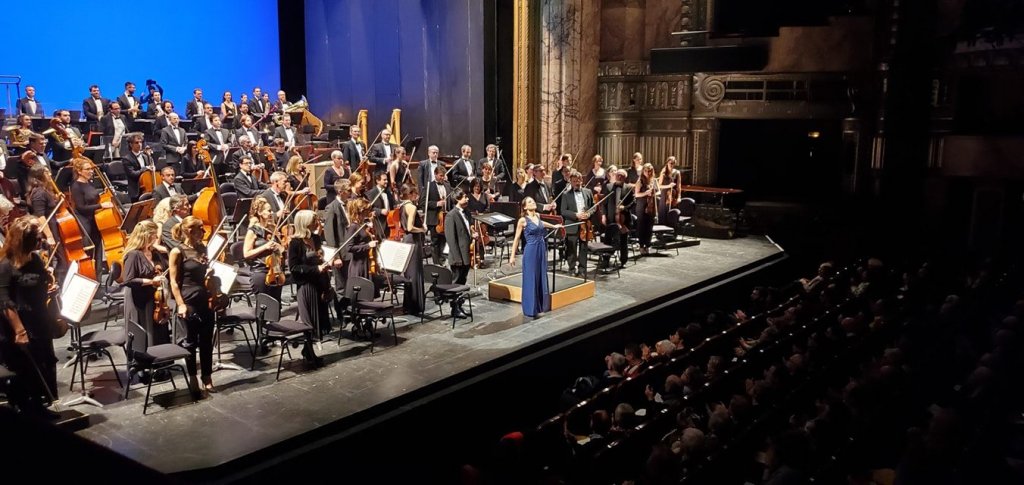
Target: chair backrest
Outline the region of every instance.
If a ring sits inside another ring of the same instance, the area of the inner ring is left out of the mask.
[[[219,190],[222,195],[228,193],[232,193],[236,192],[236,188],[232,182],[225,182],[220,184]]]
[[[423,274],[424,274],[426,280],[433,284],[451,284],[453,280],[452,272],[447,268],[432,264],[428,264],[424,266]],[[435,281],[434,274],[438,274]]]
[[[374,299],[375,289],[373,282],[368,279],[360,277],[349,277],[347,281],[344,295],[350,302],[363,301],[371,301]],[[357,293],[355,288],[359,288]]]
[[[123,270],[122,263],[114,261],[110,265],[110,270],[108,274],[107,284],[108,288],[111,287],[115,287],[119,284],[117,282],[120,278]]]
[[[684,217],[691,217],[694,215],[696,208],[696,201],[692,198],[682,198],[677,206],[680,212],[680,215]]]
[[[664,222],[665,225],[674,228],[678,228],[680,221],[680,209],[674,208],[668,211],[667,217],[667,221]]]
[[[118,160],[114,160],[106,164],[106,172],[110,179],[125,179],[127,175],[122,161]]]
[[[154,197],[152,192],[146,192],[148,193],[141,194],[139,197],[139,202],[143,201],[150,200]]]
[[[280,320],[281,314],[281,303],[272,296],[268,295],[265,293],[258,293],[256,297],[256,315],[258,320],[265,322],[276,322]]]
[[[238,193],[233,192],[229,192],[225,193],[221,192],[222,200],[226,211],[229,215],[234,213],[234,208],[237,203],[238,199]]]
[[[233,262],[239,263],[244,261],[244,241],[238,241],[231,243],[228,250]]]

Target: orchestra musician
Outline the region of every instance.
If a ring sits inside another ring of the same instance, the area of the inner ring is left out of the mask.
[[[47,306],[50,276],[43,260],[36,251],[42,236],[40,223],[36,217],[24,216],[15,220],[8,226],[6,242],[0,249],[0,339],[0,358],[9,369],[17,374],[23,392],[9,392],[8,397],[24,413],[53,419],[56,414],[46,409],[46,405],[57,398],[57,363],[51,330],[55,325],[55,315]]]
[[[192,378],[190,382],[195,385],[197,371],[196,354],[197,348],[201,365],[200,373],[204,390],[211,393],[214,389],[212,382],[214,315],[210,305],[212,296],[206,285],[209,269],[209,262],[206,255],[206,248],[203,242],[204,228],[201,220],[190,215],[174,226],[172,235],[177,244],[171,251],[169,257],[169,277],[171,290],[175,303],[175,310],[179,321],[184,323],[186,334],[185,340],[181,345],[191,353],[186,359],[186,367]]]
[[[441,265],[443,261],[443,250],[445,243],[445,235],[437,232],[436,228],[439,218],[439,213],[448,210],[448,196],[452,193],[452,189],[446,180],[446,170],[443,166],[439,166],[434,171],[435,179],[427,184],[421,196],[423,200],[419,203],[420,207],[425,207],[426,221],[430,235],[433,264]]]
[[[642,166],[639,181],[634,187],[635,204],[634,209],[637,220],[637,234],[642,255],[647,255],[650,247],[655,221],[657,188],[653,166],[648,163]]]
[[[385,237],[389,231],[387,225],[387,214],[394,206],[394,200],[388,185],[388,174],[383,172],[374,173],[375,181],[375,185],[365,193],[366,199],[370,201],[375,221],[374,226],[374,230],[383,230]]]
[[[455,188],[461,188],[468,191],[469,182],[475,178],[475,164],[471,157],[472,153],[472,148],[468,145],[462,145],[461,150],[461,158],[456,161],[450,171],[450,177]]]
[[[425,309],[424,275],[422,250],[424,241],[424,236],[427,231],[417,209],[416,204],[420,196],[418,188],[411,184],[403,184],[400,189],[401,199],[397,207],[399,210],[401,225],[404,232],[403,242],[411,244],[412,248],[409,264],[404,274],[405,280],[403,292],[403,307],[406,313],[412,315],[421,315]]]
[[[681,197],[681,191],[676,189],[682,185],[682,174],[680,170],[676,169],[677,161],[676,156],[669,156],[657,180],[658,186],[661,192],[658,201],[658,220],[663,222],[668,221],[668,212],[679,204]]]
[[[469,192],[468,196],[469,200],[467,208],[470,213],[475,214],[487,212],[491,198],[491,197],[484,189],[482,178],[475,178],[470,184]]]
[[[479,179],[484,193],[488,196],[489,202],[493,202],[500,194],[500,192],[498,184],[499,180],[493,173],[493,168],[486,164],[483,168],[482,173]]]
[[[275,104],[276,107],[279,112],[284,113],[292,104],[287,101],[286,96],[286,92],[280,89],[277,93],[277,100]]]
[[[90,96],[83,101],[82,106],[82,111],[85,116],[88,123],[90,131],[96,131],[99,121],[106,112],[109,100],[102,98],[98,85],[91,85],[89,88]]]
[[[162,199],[174,196],[180,194],[180,190],[175,185],[176,176],[175,169],[169,165],[160,170],[160,182],[154,187],[153,198],[156,202],[160,202]]]
[[[367,150],[360,138],[361,134],[361,129],[356,125],[350,126],[350,139],[343,143],[341,148],[343,152],[343,158],[349,162],[349,167],[351,172],[356,172],[361,161],[366,155]]]
[[[644,162],[643,161],[643,156],[639,151],[633,154],[631,167],[627,171],[627,177],[624,183],[635,184],[639,179]]]
[[[146,84],[147,90],[147,94],[144,94],[140,100],[141,102],[146,104],[153,103],[159,104],[164,91],[163,89],[155,80],[147,79]]]
[[[123,137],[129,129],[129,123],[127,118],[121,112],[121,107],[118,102],[110,103],[108,113],[101,118],[99,124],[99,129],[104,137],[112,137],[109,148],[109,152],[113,158],[120,158],[121,141]]]
[[[488,144],[485,148],[486,157],[479,159],[476,164],[476,176],[482,176],[484,168],[488,166],[492,168],[492,173],[499,179],[505,179],[505,168],[501,162],[497,157],[497,145],[492,144]]]
[[[585,277],[587,272],[588,242],[580,239],[580,225],[568,225],[574,223],[583,222],[590,219],[592,215],[586,213],[594,204],[593,194],[589,189],[582,187],[583,177],[578,171],[572,170],[569,179],[572,188],[561,197],[559,205],[560,213],[567,225],[565,229],[566,239],[566,257],[570,274],[579,277],[581,273]]]
[[[287,193],[288,177],[286,173],[281,171],[276,171],[269,176],[270,186],[260,195],[269,201],[276,217],[280,219],[288,213],[289,209],[286,204]]]
[[[173,102],[166,100],[159,104],[159,109],[156,115],[153,129],[158,133],[171,124],[167,115],[174,112],[174,106]]]
[[[158,91],[153,91],[147,104],[147,109],[146,113],[148,118],[156,120],[165,117],[167,113],[164,109],[164,102],[162,99],[162,94]]]
[[[152,153],[148,146],[143,149],[143,136],[139,134],[134,134],[129,137],[129,150],[122,157],[122,161],[125,169],[127,180],[127,189],[129,196],[132,201],[138,200],[140,194],[139,181],[140,176],[146,173],[151,173],[158,183],[154,185],[154,189],[159,185],[160,177],[156,176],[155,171],[155,163],[152,157]]]
[[[388,186],[393,191],[399,190],[400,186],[408,182],[411,176],[411,172],[404,147],[398,146],[393,153],[394,159],[388,162],[387,169]]]
[[[37,165],[41,165],[51,171],[55,171],[62,166],[67,165],[67,163],[58,163],[51,160],[45,155],[45,138],[41,135],[33,133],[29,139],[28,149],[21,154],[20,160],[16,163],[12,162],[11,172],[19,184],[22,194],[27,193],[28,169],[32,166]]]
[[[238,108],[232,99],[232,93],[229,91],[225,91],[222,95],[222,101],[220,107],[220,116],[223,126],[228,129],[233,129],[235,122]]]
[[[227,165],[227,170],[231,172],[238,172],[241,158],[249,158],[255,162],[257,159],[257,155],[254,149],[253,141],[247,135],[243,135],[238,138],[239,149],[234,152],[229,158],[229,161]]]
[[[97,168],[91,160],[80,158],[74,160],[73,165],[76,178],[72,184],[71,189],[74,211],[84,231],[88,235],[94,246],[92,252],[96,268],[102,268],[104,254],[102,237],[95,219],[95,212],[101,208],[108,209],[113,207],[112,202],[99,202],[100,192],[91,182],[95,176]]]
[[[169,203],[171,215],[161,226],[161,244],[169,250],[179,245],[179,241],[174,236],[173,229],[187,217],[191,216],[192,208],[190,201],[189,203],[188,197],[182,194],[170,196]]]
[[[324,222],[324,240],[326,245],[338,248],[344,243],[347,237],[347,229],[351,223],[348,217],[346,205],[351,196],[350,181],[346,179],[336,179],[331,191],[336,194],[325,207]],[[335,288],[340,289],[346,288],[347,276],[347,268],[333,267]],[[351,258],[347,250],[343,250],[341,259],[348,262]]]
[[[357,173],[353,173],[349,178],[350,184],[350,199],[359,198],[363,198],[364,188],[366,181],[361,174]]]
[[[345,162],[342,150],[335,150],[330,153],[332,165],[324,171],[324,188],[326,192],[326,201],[333,201],[337,195],[335,191],[335,182],[342,179],[348,179],[351,175],[351,170]]]
[[[439,148],[435,145],[430,145],[427,150],[428,158],[421,161],[419,166],[418,183],[417,185],[422,188],[427,186],[433,179],[436,168],[443,166],[442,162],[438,159],[439,155]]]
[[[286,148],[284,140],[280,138],[273,138],[271,142],[272,150],[272,157],[267,157],[266,163],[274,167],[274,170],[283,170],[286,168],[291,156],[299,153],[293,149],[290,151]]]
[[[295,128],[291,126],[291,116],[286,114],[281,117],[281,125],[276,128],[274,132],[274,137],[284,140],[284,145],[288,150],[296,146],[297,137],[297,133]]]
[[[277,252],[283,266],[284,253],[285,247],[280,243],[274,233],[275,226],[273,212],[270,204],[265,198],[259,197],[253,200],[249,214],[249,225],[245,237],[243,247],[243,256],[251,271],[251,282],[253,290],[257,293],[265,293],[281,301],[282,285],[268,284],[267,278],[268,270],[267,259],[273,252]]]
[[[193,98],[186,105],[186,110],[185,114],[188,119],[195,121],[196,118],[202,116],[205,110],[204,107],[206,103],[203,99],[203,91],[199,88],[195,88],[193,91]]]
[[[632,186],[625,184],[627,174],[626,170],[619,169],[614,171],[608,170],[609,181],[605,189],[606,196],[602,200],[603,205],[601,219],[601,224],[605,229],[603,236],[604,243],[617,249],[619,254],[618,267],[624,267],[628,257],[628,239],[630,228],[632,224],[632,216],[625,207],[627,196],[632,193]],[[602,266],[607,268],[610,264],[610,256],[603,256]]]
[[[221,118],[214,116],[209,120],[212,124],[211,128],[205,131],[202,135],[209,141],[213,162],[217,171],[221,174],[226,163],[229,151],[231,147],[231,131],[222,127]]]
[[[329,281],[326,277],[326,271],[332,267],[341,267],[342,261],[336,258],[329,262],[322,261],[323,257],[321,236],[317,233],[320,228],[320,221],[315,212],[310,210],[299,210],[295,216],[295,229],[287,248],[287,262],[296,286],[298,315],[300,320],[310,328],[305,333],[305,343],[302,354],[307,363],[313,367],[323,366],[323,359],[315,354],[312,341],[312,332],[317,331],[320,336],[330,333],[331,325],[328,313],[327,293],[330,288]]]
[[[370,204],[364,199],[358,198],[349,201],[347,207],[350,224],[346,230],[346,238],[350,241],[348,250],[350,257],[348,267],[347,278],[360,277],[369,279],[369,250],[377,247],[378,241],[368,234],[365,222],[370,216]]]
[[[35,164],[29,170],[26,196],[25,198],[28,204],[28,214],[36,218],[39,222],[42,232],[45,237],[46,246],[52,250],[55,246],[60,234],[56,217],[51,218],[47,223],[47,219],[56,208],[58,203],[57,194],[53,193],[49,178],[49,170],[45,165]],[[58,276],[62,276],[67,266],[63,251],[57,251],[56,255],[57,261]]]
[[[262,146],[262,138],[259,132],[253,125],[254,120],[251,116],[242,114],[239,119],[242,126],[236,130],[235,135],[236,142],[241,145],[242,137],[247,137],[250,142],[255,146]]]
[[[241,123],[242,117],[250,116],[250,125],[252,120],[251,114],[249,110],[248,99],[247,95],[243,93],[237,107],[237,113],[235,114],[234,121],[229,128],[237,130],[243,127]],[[227,127],[227,120],[225,120],[225,124]]]
[[[525,191],[528,184],[528,171],[521,167],[516,170],[516,177],[511,191],[510,192],[510,201],[515,202],[521,202],[525,197]]]
[[[546,168],[541,164],[534,165],[533,174],[534,179],[524,187],[524,196],[532,199],[537,205],[539,210],[545,212],[549,212],[557,206],[554,200],[555,195],[545,181]]]
[[[603,157],[597,153],[592,160],[592,165],[586,182],[584,186],[596,194],[599,194],[606,184],[608,180],[608,176],[607,172],[603,167]]]
[[[213,126],[213,119],[217,118],[210,103],[204,102],[202,111],[199,116],[194,117],[195,123],[193,130],[198,133],[203,133],[214,127]]]
[[[169,125],[160,131],[160,142],[164,149],[166,164],[171,167],[177,172],[182,172],[182,160],[186,155],[188,148],[188,142],[184,128],[179,127],[179,118],[178,114],[171,111],[165,116]]]
[[[366,156],[371,164],[371,171],[376,173],[385,171],[388,160],[393,159],[393,152],[399,146],[390,142],[392,132],[388,129],[383,129],[380,135],[380,142],[375,144],[370,147]]]
[[[568,180],[572,164],[572,155],[566,153],[561,156],[556,163],[556,167],[552,173],[552,177],[551,188],[556,197],[560,194],[562,194],[568,183]],[[558,200],[553,202],[559,202]]]
[[[136,88],[135,84],[130,81],[124,83],[125,88],[124,92],[116,98],[116,102],[118,102],[125,113],[133,120],[140,117],[141,113],[141,103],[139,98],[134,95]]]
[[[251,157],[243,157],[239,162],[239,171],[235,175],[233,182],[236,192],[243,198],[253,198],[258,196],[267,189],[267,185],[263,184],[253,173],[254,162]]]
[[[469,201],[468,195],[460,188],[455,188],[452,193],[453,207],[446,217],[444,226],[445,236],[449,251],[449,264],[453,274],[453,283],[459,285],[465,284],[472,264],[470,256],[470,244],[476,234],[469,216],[466,211]],[[457,318],[464,318],[468,316],[461,309],[461,305],[453,301],[452,308],[452,314]]]
[[[55,129],[48,130],[43,134],[48,134],[51,140],[49,144],[53,159],[58,162],[65,162],[59,166],[65,165],[72,157],[72,150],[77,145],[85,145],[82,136],[78,128],[71,125],[71,119],[69,110],[61,109],[54,113],[54,117],[58,120],[59,128],[67,134],[67,139]]]
[[[30,138],[34,133],[32,130],[32,119],[30,115],[22,114],[17,116],[15,126],[11,127],[5,128],[9,142],[8,143],[9,147],[14,155],[18,155],[23,152],[27,148]]]
[[[157,289],[166,280],[162,273],[161,259],[154,246],[160,240],[160,228],[151,219],[138,222],[126,242],[123,267],[125,322],[126,333],[133,336],[130,351],[144,353],[148,347],[171,342],[169,328],[165,322],[159,322],[154,320],[155,294]]]
[[[44,112],[40,102],[36,100],[35,96],[36,92],[35,87],[31,85],[27,85],[25,89],[26,96],[17,100],[15,113],[28,115],[34,117],[42,117]]]

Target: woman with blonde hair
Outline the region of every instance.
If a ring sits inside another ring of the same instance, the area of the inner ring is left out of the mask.
[[[276,269],[280,270],[283,265],[283,256],[284,248],[278,241],[274,234],[273,209],[269,201],[261,196],[252,200],[249,216],[249,225],[243,244],[243,256],[250,269],[252,274],[251,278],[253,290],[257,293],[265,293],[280,301],[283,286],[266,281],[269,268],[265,260],[275,252],[280,266]]]
[[[96,174],[97,168],[91,160],[84,158],[73,159],[73,169],[76,177],[71,187],[71,192],[75,215],[94,246],[92,253],[92,258],[98,271],[103,268],[103,240],[95,219],[96,211],[102,208],[107,209],[114,207],[111,202],[100,202],[100,191],[92,185],[92,180]]]
[[[195,377],[197,372],[196,353],[198,349],[201,366],[201,375],[203,386],[207,391],[213,391],[212,374],[214,315],[210,307],[211,295],[206,283],[209,265],[203,240],[204,230],[202,221],[194,216],[187,216],[172,229],[172,238],[180,244],[170,251],[169,274],[171,290],[176,306],[176,316],[185,323],[186,337],[183,345],[190,353],[190,357],[185,360],[193,384],[198,381]]]
[[[131,351],[142,353],[150,346],[170,342],[170,336],[166,322],[158,322],[154,320],[155,297],[156,290],[165,280],[154,246],[160,238],[160,227],[153,220],[145,220],[137,224],[125,244],[123,277],[124,291],[125,330],[131,338]]]
[[[294,220],[295,229],[288,246],[288,265],[296,286],[299,320],[310,327],[306,334],[306,340],[302,354],[308,364],[315,367],[323,365],[323,360],[315,354],[312,344],[312,333],[315,329],[321,337],[330,332],[331,326],[328,314],[328,293],[330,289],[328,268],[342,265],[341,259],[337,257],[324,263],[321,249],[322,241],[318,231],[321,223],[313,210],[301,210],[296,213]]]

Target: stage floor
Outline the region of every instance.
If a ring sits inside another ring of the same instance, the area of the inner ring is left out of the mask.
[[[86,377],[94,398],[105,404],[104,409],[82,404],[75,408],[90,415],[91,426],[77,434],[166,474],[217,466],[368,409],[401,413],[388,407],[412,391],[444,392],[427,386],[536,344],[556,344],[562,334],[610,315],[635,312],[637,307],[669,293],[693,293],[728,274],[746,271],[782,259],[784,250],[763,235],[731,240],[705,240],[698,246],[666,251],[627,265],[620,274],[597,275],[597,296],[533,319],[523,317],[518,303],[486,300],[487,282],[484,270],[478,271],[476,284],[481,294],[473,298],[476,321],[460,320],[453,331],[450,318],[435,318],[420,325],[417,317],[398,325],[398,345],[394,347],[391,332],[383,330],[372,355],[367,342],[347,339],[325,341],[319,352],[328,365],[318,370],[305,370],[297,349],[291,352],[295,359],[290,365],[287,360],[279,382],[275,382],[277,348],[257,363],[255,371],[217,370],[212,377],[218,391],[195,404],[151,405],[147,416],[141,415],[145,387],[138,385],[125,402],[108,366],[102,361],[93,362]],[[241,341],[237,355],[225,335],[224,358],[248,370],[250,355]],[[58,370],[62,402],[76,397],[67,391],[71,368]],[[62,363],[67,361],[64,341],[57,341],[57,350]],[[153,387],[153,395],[172,390],[168,382]],[[123,372],[123,352],[115,350],[115,360]],[[504,267],[505,274],[516,273],[510,268]]]

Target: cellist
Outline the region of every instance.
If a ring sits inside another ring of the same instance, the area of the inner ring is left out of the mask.
[[[93,186],[92,181],[95,176],[97,168],[90,159],[80,158],[75,160],[73,165],[76,178],[71,187],[71,192],[75,213],[78,217],[80,223],[94,246],[92,251],[93,259],[97,269],[103,268],[104,254],[102,237],[95,219],[96,211],[101,208],[106,209],[114,208],[111,202],[100,202],[100,190]]]

